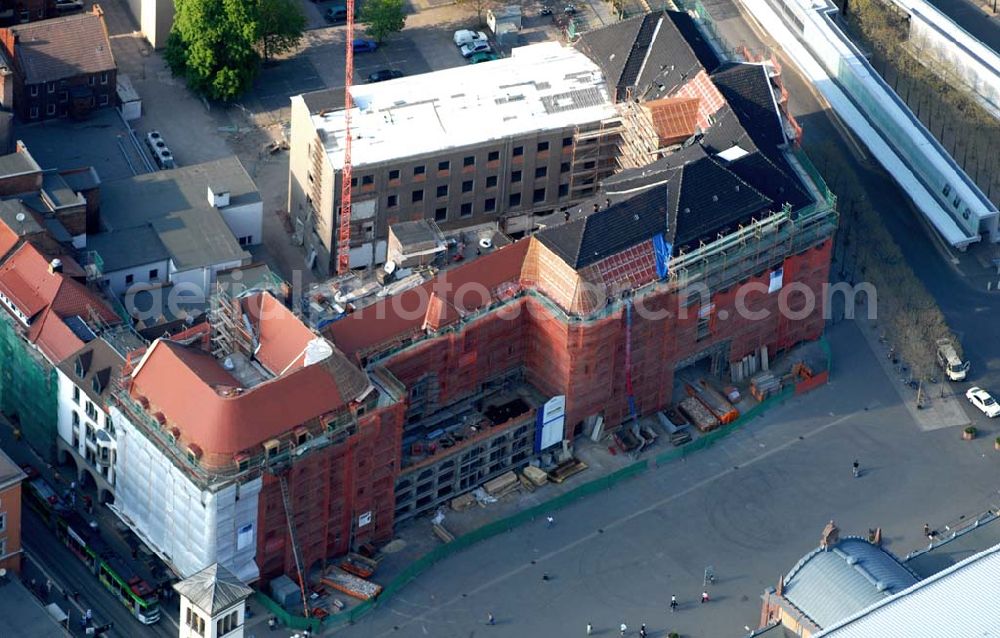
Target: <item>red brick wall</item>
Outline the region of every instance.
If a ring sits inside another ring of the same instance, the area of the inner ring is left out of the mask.
[[[354,547],[372,541],[381,542],[391,539],[394,520],[394,487],[399,468],[403,403],[371,412],[360,418],[357,432],[344,442],[304,456],[289,469],[289,488],[299,549],[306,569],[325,558],[343,554],[351,549],[351,523],[365,512],[372,512],[372,523],[354,532]],[[295,578],[296,570],[278,478],[266,473],[258,505],[258,534],[257,562],[264,581],[285,573]]]
[[[571,436],[578,422],[591,415],[603,413],[608,426],[617,426],[628,414],[625,374],[625,322],[622,314],[594,322],[565,322],[555,316],[540,302],[527,296],[516,303],[516,318],[507,321],[493,315],[467,325],[462,331],[431,340],[393,357],[385,364],[408,388],[426,374],[436,374],[440,382],[440,401],[442,405],[461,399],[487,378],[523,365],[527,379],[546,395],[567,394],[567,436]],[[805,319],[789,320],[778,311],[779,293],[760,292],[746,295],[746,308],[770,314],[763,321],[740,317],[736,307],[737,287],[712,294],[713,309],[710,336],[698,341],[699,307],[689,307],[685,317],[680,316],[677,295],[664,293],[636,301],[648,310],[673,313],[664,320],[647,319],[636,309],[632,326],[632,377],[637,409],[641,414],[661,409],[672,401],[673,371],[680,360],[725,341],[730,341],[729,360],[736,361],[766,344],[772,356],[802,341],[819,338],[825,322],[818,306]],[[822,285],[827,281],[830,250],[829,241],[784,260],[784,289],[796,281],[806,285],[816,299],[822,300]],[[767,290],[771,269],[766,269],[748,280]],[[796,295],[788,296],[790,308],[797,309]]]

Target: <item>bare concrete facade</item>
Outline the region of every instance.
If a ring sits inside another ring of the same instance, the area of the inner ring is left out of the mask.
[[[606,121],[587,122],[486,142],[448,148],[441,151],[354,166],[352,181],[351,268],[385,262],[388,225],[405,221],[432,219],[444,232],[486,224],[497,224],[505,232],[517,238],[546,223],[547,218],[594,194],[599,180],[615,172],[620,124],[616,117]],[[342,108],[343,90],[331,90],[293,97],[292,102],[288,209],[295,227],[294,240],[305,249],[307,264],[325,275],[330,272],[336,250],[337,218],[340,203],[341,171],[332,164],[314,116]]]

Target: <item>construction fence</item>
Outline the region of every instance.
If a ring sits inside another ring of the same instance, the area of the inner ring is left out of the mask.
[[[821,337],[818,343],[827,361],[824,369],[814,371],[812,378],[785,386],[780,392],[766,399],[745,412],[733,423],[703,435],[681,447],[669,450],[653,458],[635,462],[615,472],[592,480],[541,504],[491,523],[437,547],[415,561],[407,567],[385,586],[377,599],[366,601],[342,613],[327,617],[323,621],[292,615],[276,602],[259,591],[256,595],[257,600],[290,629],[309,629],[314,632],[356,622],[375,608],[389,600],[404,587],[437,563],[480,542],[510,531],[524,524],[543,518],[554,511],[568,506],[583,498],[611,488],[624,481],[635,477],[650,469],[690,455],[695,452],[709,448],[791,397],[813,388],[827,381],[832,361],[830,347],[825,337]]]

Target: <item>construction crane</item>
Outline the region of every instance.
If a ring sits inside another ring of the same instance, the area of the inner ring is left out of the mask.
[[[345,109],[344,113],[345,131],[344,160],[342,176],[341,203],[337,235],[337,257],[336,274],[344,274],[350,269],[350,229],[352,198],[352,160],[351,156],[352,142],[351,120],[352,102],[351,91],[353,80],[353,52],[355,8],[355,0],[347,0],[346,41],[345,50],[346,54],[345,69]]]

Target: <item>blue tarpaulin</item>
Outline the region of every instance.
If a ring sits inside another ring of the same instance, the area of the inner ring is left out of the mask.
[[[653,237],[653,243],[657,274],[660,279],[666,279],[669,273],[669,269],[668,265],[672,250],[672,245],[666,241],[664,236],[661,232]]]

